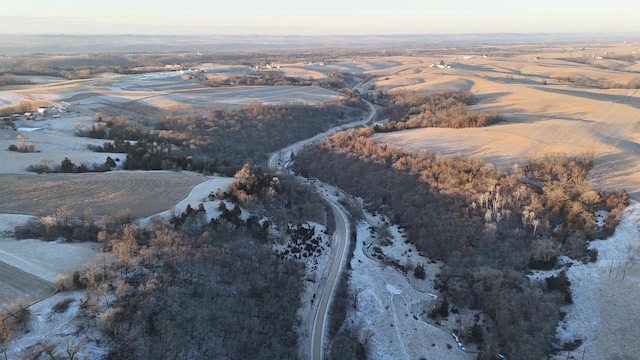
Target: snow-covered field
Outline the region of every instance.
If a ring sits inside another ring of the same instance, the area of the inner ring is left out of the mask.
[[[28,215],[10,214],[0,214],[0,261],[20,271],[27,273],[52,284],[60,273],[69,275],[76,270],[81,270],[86,263],[99,262],[109,256],[103,253],[98,253],[99,245],[94,243],[67,243],[56,241],[45,241],[34,239],[17,240],[11,236],[15,226],[23,224],[34,217]],[[0,279],[0,281],[11,282],[12,279]],[[28,295],[15,294],[19,297],[28,297]],[[36,300],[34,297],[26,300]]]
[[[558,328],[558,336],[562,341],[583,340],[582,346],[572,352],[576,359],[582,359],[593,360],[638,359],[640,355],[640,302],[638,298],[640,294],[640,203],[634,201],[623,213],[622,221],[611,238],[591,242],[589,247],[598,250],[597,262],[588,264],[574,263],[566,270],[571,284],[574,304],[566,308],[567,316]],[[567,358],[565,353],[558,355],[558,360]]]
[[[212,88],[195,79],[191,79],[175,72],[162,72],[136,75],[127,75],[107,74],[89,79],[56,82],[45,86],[35,85],[17,90],[0,92],[0,104],[17,102],[24,97],[44,99],[54,102],[65,102],[74,109],[96,111],[101,107],[110,105],[130,107],[130,103],[142,104],[158,109],[194,108],[209,109],[213,106],[226,107],[238,107],[253,103],[277,105],[284,102],[292,104],[309,104],[314,105],[334,101],[339,96],[337,92],[319,87],[299,86],[245,86]],[[207,76],[227,76],[231,73],[252,72],[250,68],[240,68],[236,66],[210,65],[206,72]]]
[[[0,91],[0,106],[11,105],[17,103],[21,102],[19,101],[25,100],[25,98],[12,92],[6,91]]]

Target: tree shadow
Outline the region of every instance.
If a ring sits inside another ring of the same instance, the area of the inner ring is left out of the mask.
[[[632,106],[636,108],[640,108],[640,100],[633,96],[610,94],[595,93],[587,91],[583,91],[566,89],[561,89],[550,87],[541,86],[535,88],[538,90],[558,94],[571,96],[600,101],[606,101],[614,103],[619,103],[628,105]]]
[[[501,98],[505,96],[510,95],[513,93],[511,92],[494,92],[492,93],[487,93],[474,95],[474,97],[477,101],[477,103],[489,104],[497,101]]]

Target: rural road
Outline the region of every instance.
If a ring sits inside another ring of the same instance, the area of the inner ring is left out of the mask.
[[[323,291],[317,306],[313,320],[310,338],[310,359],[315,360],[321,360],[323,353],[323,337],[326,320],[331,298],[337,283],[338,277],[347,252],[350,233],[351,233],[349,219],[345,211],[337,201],[329,196],[324,197],[331,207],[336,219],[336,229],[334,236],[336,239],[334,250],[331,258],[330,271]],[[291,161],[291,154],[296,153],[304,147],[322,139],[338,131],[370,123],[376,114],[376,108],[369,102],[364,100],[370,108],[369,114],[363,119],[336,127],[315,136],[309,139],[303,140],[275,152],[270,155],[268,162],[268,167],[272,170],[285,170]]]
[[[311,337],[311,348],[310,359],[315,360],[321,360],[323,353],[323,338],[324,330],[331,298],[338,281],[338,277],[342,268],[343,263],[346,258],[350,233],[350,225],[348,216],[342,207],[334,200],[328,197],[325,197],[331,207],[336,219],[336,229],[334,235],[337,241],[337,245],[334,249],[331,260],[331,269],[326,281],[325,287],[319,302],[312,326]]]
[[[339,131],[367,124],[373,119],[376,114],[376,110],[373,104],[365,100],[362,100],[368,105],[370,110],[368,115],[364,118],[360,120],[335,127],[325,132],[318,134],[311,138],[303,140],[276,151],[271,154],[267,163],[270,170],[282,170],[286,168],[291,160],[290,158],[291,152],[296,153],[305,146],[323,139]]]

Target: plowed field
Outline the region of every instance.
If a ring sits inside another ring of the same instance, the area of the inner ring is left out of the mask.
[[[0,213],[11,213],[37,215],[52,215],[61,206],[67,206],[77,214],[81,214],[87,209],[92,209],[95,215],[114,215],[123,210],[130,209],[134,218],[146,217],[171,208],[189,194],[193,186],[207,179],[205,176],[187,172],[145,171],[115,171],[117,172],[74,174],[0,174]]]
[[[32,301],[49,294],[54,290],[52,284],[42,279],[4,263],[0,261],[0,306],[4,305],[9,302],[17,298],[24,298],[29,301]]]

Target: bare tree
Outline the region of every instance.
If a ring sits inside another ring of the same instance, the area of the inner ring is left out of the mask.
[[[5,360],[8,360],[7,354],[7,350],[8,344],[12,337],[12,333],[11,329],[6,322],[4,317],[0,313],[0,348],[1,348],[4,355]]]
[[[62,221],[62,224],[66,229],[69,225],[70,218],[74,216],[74,212],[67,206],[63,206],[59,208],[58,208],[56,212],[55,217],[59,220],[57,221]]]
[[[82,350],[82,346],[84,343],[84,339],[81,340],[77,338],[69,337],[66,341],[66,346],[65,351],[68,359],[70,360],[74,360],[76,359],[76,355]]]
[[[31,314],[26,300],[22,298],[16,300],[8,306],[4,308],[4,312],[6,316],[14,319],[16,323],[20,326],[21,330],[24,330],[27,322]]]
[[[53,342],[45,340],[40,340],[37,344],[40,348],[41,353],[43,353],[47,355],[52,360],[56,360],[57,355],[56,352],[56,346]]]
[[[18,150],[22,152],[30,152],[34,151],[34,145],[28,141],[28,137],[27,136],[23,134],[19,134],[18,136],[17,134],[18,146]]]
[[[120,239],[112,239],[112,252],[116,257],[118,264],[118,266],[128,268],[132,265],[132,260],[134,255],[138,248],[136,238],[137,228],[132,225],[128,224],[123,227],[123,233]]]

